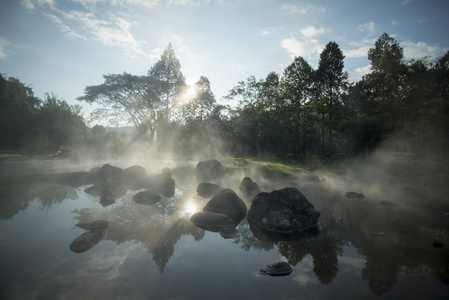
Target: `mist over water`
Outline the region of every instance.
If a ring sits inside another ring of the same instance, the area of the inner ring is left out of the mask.
[[[449,280],[448,266],[449,220],[447,174],[440,165],[423,160],[404,159],[380,153],[352,159],[337,156],[332,163],[325,163],[318,157],[305,160],[303,166],[308,173],[289,175],[267,171],[262,160],[257,164],[249,160],[218,157],[225,167],[225,177],[209,181],[239,193],[249,210],[252,201],[241,194],[239,184],[243,178],[249,176],[266,192],[287,187],[297,187],[321,214],[318,236],[298,240],[273,242],[257,240],[245,218],[237,227],[238,233],[231,239],[225,239],[216,232],[205,231],[189,221],[192,214],[202,209],[209,199],[198,195],[196,188],[200,182],[195,175],[195,167],[199,160],[191,158],[172,159],[168,154],[157,157],[147,150],[110,163],[124,169],[133,165],[143,165],[149,173],[158,174],[168,166],[176,183],[175,195],[150,206],[138,204],[131,199],[136,192],[130,190],[110,205],[103,206],[97,197],[90,196],[83,191],[91,185],[72,185],[51,178],[54,182],[40,175],[85,172],[106,162],[58,160],[23,162],[2,169],[2,213],[0,222],[2,279],[4,283],[1,288],[2,299],[53,297],[57,295],[68,298],[84,297],[141,299],[148,297],[159,299],[177,298],[194,299],[209,298],[211,288],[223,295],[224,299],[255,297],[297,297],[325,298],[334,295],[351,299],[398,299],[412,296],[438,298],[447,295]],[[77,254],[70,251],[69,246],[75,238],[85,232],[74,224],[106,219],[109,223],[106,236],[86,252]],[[275,278],[258,275],[259,269],[276,260],[287,261],[294,269],[289,277]],[[346,192],[364,193],[363,199],[345,197]],[[435,241],[445,246],[441,248],[432,245]]]

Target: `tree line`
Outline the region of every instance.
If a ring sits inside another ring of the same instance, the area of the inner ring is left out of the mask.
[[[449,104],[449,51],[440,58],[425,57],[406,60],[398,42],[385,32],[368,52],[372,70],[356,83],[349,83],[347,73],[344,68],[344,56],[338,44],[332,41],[327,44],[321,53],[316,70],[300,55],[280,74],[271,71],[263,80],[250,76],[236,84],[224,98],[238,102],[236,108],[216,102],[208,77],[202,75],[193,86],[188,86],[171,43],[145,75],[133,75],[128,73],[104,75],[104,83],[97,85],[87,86],[78,100],[101,105],[94,113],[94,117],[128,121],[136,129],[133,138],[125,142],[115,142],[117,153],[138,143],[145,143],[160,151],[186,155],[207,155],[210,151],[230,154],[238,156],[292,153],[297,154],[349,153],[356,154],[377,150],[423,153],[428,151],[444,153],[448,150]],[[28,148],[35,150],[50,146],[54,148],[77,144],[86,147],[92,144],[92,137],[88,135],[77,106],[72,106],[50,94],[43,101],[34,97],[31,88],[25,86],[16,79],[1,77],[1,109],[2,149],[16,149],[22,140],[33,141]],[[71,116],[64,119],[70,126],[57,122],[64,112]],[[23,116],[20,126],[15,125],[17,115]],[[88,142],[73,142],[78,138]]]

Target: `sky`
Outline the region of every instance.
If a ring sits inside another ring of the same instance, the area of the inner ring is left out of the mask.
[[[228,104],[223,98],[239,82],[252,75],[262,80],[272,71],[282,75],[284,70],[296,56],[303,56],[315,69],[318,65],[319,55],[329,41],[336,41],[345,56],[345,66],[351,82],[357,81],[371,70],[367,52],[384,32],[395,38],[403,48],[405,58],[439,57],[449,50],[449,0],[349,0],[336,1],[266,0],[10,0],[0,0],[0,73],[16,78],[32,88],[37,97],[43,98],[45,93],[52,93],[72,104],[82,105],[86,115],[95,107],[75,99],[83,95],[85,86],[103,84],[103,75],[127,72],[136,75],[145,75],[171,42],[188,84],[194,84],[203,74],[211,81],[211,88],[219,103]]]

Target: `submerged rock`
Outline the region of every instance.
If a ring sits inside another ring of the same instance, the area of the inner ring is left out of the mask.
[[[239,187],[240,192],[247,198],[252,200],[255,196],[261,192],[261,191],[258,185],[249,177],[245,177],[240,184]]]
[[[318,217],[321,215],[299,190],[295,188],[285,188],[280,190],[276,190],[270,193],[262,192],[255,197],[248,213],[248,221],[253,232],[259,239],[287,240],[307,236],[318,233]]]
[[[352,199],[356,198],[357,199],[364,199],[365,197],[363,193],[349,192],[348,191],[345,195],[347,198]]]
[[[137,203],[147,205],[152,205],[156,203],[162,199],[162,198],[159,194],[149,191],[142,191],[137,193],[131,198]]]
[[[85,252],[90,249],[94,246],[106,236],[106,232],[101,230],[96,230],[98,231],[91,231],[84,233],[79,236],[72,242],[70,246],[70,250],[76,253],[81,253]]]
[[[246,215],[247,209],[245,204],[242,200],[233,190],[229,189],[224,189],[219,192],[207,203],[203,209],[204,212],[210,212],[224,214],[230,216],[234,222],[235,225],[238,225],[243,219]]]
[[[274,262],[268,265],[264,268],[259,270],[260,274],[266,275],[277,276],[285,276],[291,274],[293,270],[291,266],[286,262],[282,261],[277,261],[279,262]]]
[[[197,187],[197,192],[199,196],[204,197],[209,197],[213,196],[224,188],[219,185],[211,183],[205,182],[202,183],[200,183]]]
[[[199,162],[196,166],[196,176],[198,180],[202,181],[211,180],[223,177],[224,173],[224,168],[222,164],[217,160],[213,159],[211,160]]]
[[[74,226],[76,226],[83,229],[91,231],[100,230],[106,230],[109,226],[109,222],[106,220],[99,220],[95,221],[82,223],[79,223]]]

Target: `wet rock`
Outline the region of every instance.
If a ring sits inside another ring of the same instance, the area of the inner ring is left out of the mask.
[[[83,229],[91,231],[102,230],[106,230],[109,226],[109,222],[106,220],[96,220],[96,221],[81,223],[76,224],[75,226],[76,226]]]
[[[144,187],[156,193],[158,193],[164,196],[169,197],[173,197],[175,193],[175,182],[171,177],[171,173],[169,172],[164,172],[166,173],[156,174],[150,174],[146,177]]]
[[[210,212],[206,212],[198,212],[193,215],[190,219],[193,224],[203,229],[215,232],[218,232],[222,230],[229,230],[235,227],[233,219],[229,216],[225,214]]]
[[[240,223],[246,215],[247,209],[245,203],[240,198],[233,190],[229,189],[224,189],[214,195],[212,199],[207,203],[203,209],[204,212],[211,212],[223,214],[230,216],[233,220],[236,225]]]
[[[295,188],[285,188],[280,190],[276,190],[270,193],[264,192],[257,195],[253,201],[247,217],[251,229],[254,235],[260,239],[288,240],[316,234],[318,231],[318,217],[321,215],[299,190]]]
[[[261,192],[261,191],[258,185],[249,177],[245,177],[240,184],[239,187],[240,192],[244,195],[245,198],[250,199],[252,200],[255,196]]]
[[[137,203],[147,205],[152,205],[156,203],[161,200],[162,197],[158,194],[150,191],[142,191],[135,194],[132,199]]]
[[[364,199],[365,197],[363,193],[349,192],[348,191],[345,195],[347,198],[352,199]]]
[[[205,182],[201,183],[197,186],[197,192],[199,196],[204,197],[211,197],[223,189],[224,188],[219,185],[216,184]]]
[[[211,160],[199,162],[196,166],[196,174],[197,180],[202,181],[206,181],[215,179],[223,177],[224,173],[224,168],[222,164],[217,160],[213,159]]]
[[[108,189],[113,188],[119,185],[121,186],[125,186],[126,184],[126,179],[127,175],[125,171],[123,169],[107,164],[105,164],[101,169],[99,172],[97,182],[94,184],[104,189]]]
[[[268,265],[264,268],[259,270],[260,274],[266,275],[277,276],[286,276],[292,273],[292,268],[287,262],[281,261],[277,261],[279,262],[274,262]]]
[[[91,231],[84,233],[79,236],[72,242],[70,246],[70,250],[76,253],[81,253],[85,252],[90,249],[94,246],[106,236],[106,232],[101,230],[97,230],[99,231]]]
[[[144,181],[147,175],[147,171],[144,167],[136,165],[123,169],[126,174],[126,180],[127,185],[130,190],[137,190],[142,188],[143,186]]]

